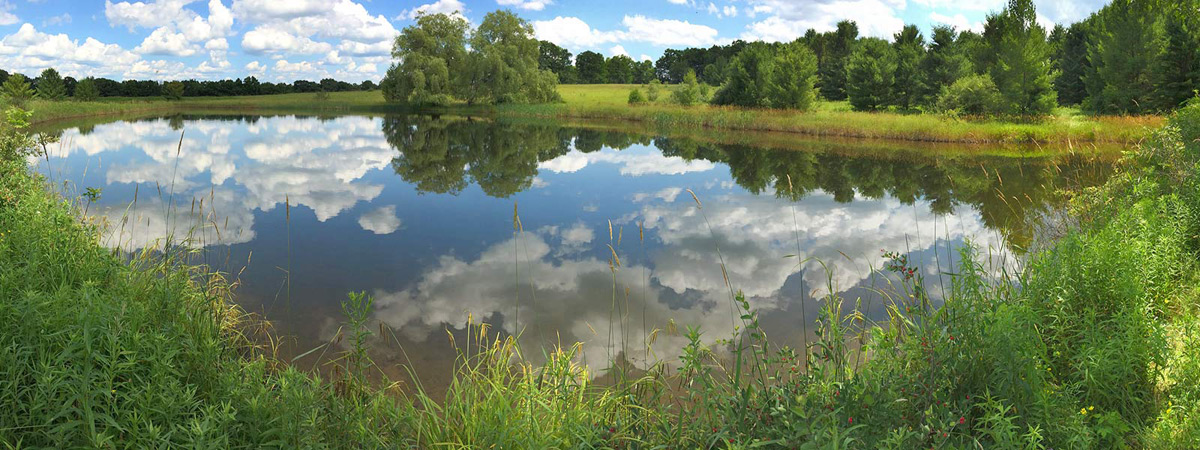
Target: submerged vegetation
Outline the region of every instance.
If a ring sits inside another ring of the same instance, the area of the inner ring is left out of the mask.
[[[266,325],[232,305],[230,296],[237,279],[191,263],[190,251],[176,242],[132,255],[115,254],[98,244],[98,227],[25,166],[42,146],[23,130],[28,114],[11,109],[0,150],[0,321],[0,383],[0,442],[10,447],[257,447],[678,448],[1193,448],[1200,445],[1200,277],[1200,102],[1193,102],[1125,158],[1108,184],[1077,192],[1059,238],[1040,247],[1020,269],[966,247],[953,267],[935,267],[949,282],[926,283],[930,271],[895,253],[886,253],[888,317],[877,322],[863,316],[856,301],[828,293],[818,299],[822,312],[811,324],[818,338],[794,349],[771,346],[754,311],[735,286],[728,286],[732,330],[678,329],[689,340],[680,358],[635,369],[615,360],[600,384],[591,369],[577,364],[578,345],[547,350],[546,364],[532,366],[514,338],[496,335],[487,325],[470,321],[446,395],[435,399],[417,384],[383,381],[364,348],[372,340],[392,341],[392,329],[370,325],[372,297],[352,292],[343,303],[345,349],[325,375],[301,372],[274,358]],[[473,148],[472,139],[497,138],[497,129],[466,133],[395,122],[388,138],[406,146],[394,168],[407,176],[463,169],[467,155],[446,154],[446,149]],[[790,173],[826,167],[819,161],[781,161],[737,175],[743,181],[784,194],[849,185],[868,190],[874,177],[847,181],[834,176],[796,187]],[[733,148],[678,145],[678,155],[724,160],[748,155]],[[547,141],[534,151],[553,150],[563,139],[548,133],[514,139]],[[620,254],[613,253],[612,270],[621,270]]]

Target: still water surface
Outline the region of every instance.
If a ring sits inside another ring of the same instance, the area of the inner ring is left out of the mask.
[[[376,298],[374,318],[389,327],[389,339],[374,341],[373,356],[389,373],[400,375],[396,365],[409,362],[434,390],[454,361],[446,331],[460,335],[469,315],[520,336],[532,358],[547,344],[584,342],[583,362],[603,366],[619,355],[630,362],[676,358],[684,338],[660,332],[651,355],[644,351],[648,330],[699,324],[709,338],[728,337],[731,329],[730,292],[719,264],[723,257],[730,283],[761,311],[763,326],[775,344],[799,346],[829,286],[850,301],[863,298],[872,317],[883,317],[883,306],[871,290],[884,281],[871,270],[882,266],[881,249],[905,252],[932,276],[952,266],[956,249],[969,239],[988,252],[1020,255],[1033,238],[1028,219],[1055,207],[1055,188],[1102,183],[1105,163],[1030,158],[921,156],[922,152],[817,142],[780,150],[559,126],[442,117],[178,117],[118,122],[63,130],[62,144],[37,164],[42,172],[71,192],[101,187],[101,197],[87,210],[114,223],[106,244],[128,250],[160,244],[167,235],[202,250],[205,263],[239,276],[238,303],[272,321],[285,340],[284,356],[301,354],[332,339],[343,320],[339,302],[351,291],[366,291]],[[319,351],[299,360],[314,365]]]

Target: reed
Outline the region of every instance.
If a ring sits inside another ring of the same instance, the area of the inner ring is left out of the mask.
[[[370,346],[400,344],[387,326],[373,332],[370,295],[351,293],[342,304],[346,322],[330,343],[347,340],[343,351],[330,344],[312,351],[333,352],[330,375],[301,371],[275,358],[267,326],[232,303],[230,274],[196,262],[203,255],[187,242],[205,235],[199,228],[132,255],[100,246],[100,225],[82,218],[85,200],[65,201],[24,165],[33,147],[19,129],[7,128],[0,165],[0,324],[0,442],[7,447],[35,447],[634,448],[1114,448],[1195,448],[1200,442],[1200,352],[1196,352],[1200,294],[1200,103],[1182,110],[1124,161],[1108,185],[1076,194],[1070,214],[1079,220],[1020,267],[967,244],[955,260],[934,258],[939,280],[925,280],[924,263],[893,252],[878,271],[887,318],[870,321],[859,299],[842,298],[827,263],[795,256],[802,266],[821,265],[827,276],[814,324],[813,339],[797,349],[769,345],[751,304],[729,280],[731,327],[727,331],[689,328],[679,361],[657,361],[633,371],[614,360],[621,382],[602,385],[580,359],[580,343],[547,348],[544,364],[530,364],[516,336],[506,335],[470,318],[458,350],[445,399],[433,399],[413,373],[409,384],[387,380],[369,356]],[[609,330],[627,342],[628,289],[614,276]],[[621,268],[621,227],[609,232],[613,274]],[[729,273],[721,255],[707,269]],[[524,231],[514,207],[514,238]],[[643,327],[647,348],[658,332]],[[714,341],[704,337],[729,332],[729,338]]]

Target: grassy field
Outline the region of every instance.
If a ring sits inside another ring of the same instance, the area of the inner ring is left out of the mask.
[[[680,359],[635,372],[614,363],[604,387],[592,383],[594,373],[576,363],[577,346],[549,350],[549,364],[530,366],[512,339],[500,338],[478,323],[469,326],[445,398],[434,400],[417,387],[371,382],[378,372],[364,349],[394,332],[371,322],[372,298],[352,293],[343,303],[345,344],[329,377],[300,372],[273,357],[264,325],[232,305],[229,278],[191,262],[187,248],[170,244],[126,258],[100,246],[95,225],[79,215],[87,200],[60,198],[24,165],[32,146],[9,126],[0,133],[0,330],[0,448],[251,448],[274,447],[333,448],[943,448],[1068,449],[1113,448],[1191,449],[1200,447],[1200,104],[1185,109],[1128,155],[1106,186],[1076,196],[1068,227],[1015,274],[967,247],[944,292],[942,308],[920,286],[926,270],[897,255],[880,270],[893,276],[887,320],[866,323],[851,300],[828,295],[820,299],[819,339],[798,350],[768,346],[749,303],[730,285],[729,307],[740,330],[678,330],[689,339]],[[710,347],[711,337],[725,337],[725,343]]]
[[[1160,116],[1135,117],[1087,116],[1072,108],[1059,108],[1054,116],[1041,123],[1015,123],[999,121],[971,121],[930,114],[872,113],[851,111],[848,102],[820,102],[813,112],[748,109],[702,105],[684,107],[670,103],[670,92],[674,86],[663,86],[656,102],[638,106],[627,105],[629,89],[646,87],[630,85],[562,85],[558,88],[565,102],[556,104],[480,106],[460,105],[430,110],[439,113],[498,116],[632,124],[648,132],[675,135],[691,134],[701,130],[750,133],[769,132],[817,137],[841,137],[966,144],[1025,144],[1050,146],[1053,152],[1068,151],[1090,145],[1124,145],[1136,142],[1164,122]],[[378,91],[330,93],[327,99],[319,100],[315,94],[288,94],[263,96],[186,98],[182,100],[106,98],[98,102],[31,102],[35,122],[44,123],[73,118],[118,115],[169,113],[248,113],[379,114],[413,112],[409,109],[385,103]]]

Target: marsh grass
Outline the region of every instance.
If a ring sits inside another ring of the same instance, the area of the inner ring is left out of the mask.
[[[513,337],[470,318],[461,341],[449,332],[457,356],[444,399],[433,399],[408,362],[411,383],[388,381],[368,355],[369,346],[400,342],[386,325],[371,330],[372,297],[354,292],[341,304],[347,322],[319,352],[333,351],[327,375],[300,371],[276,359],[268,326],[230,301],[236,280],[195,260],[203,254],[187,242],[206,233],[193,230],[131,255],[99,245],[100,225],[80,218],[89,203],[65,202],[16,158],[0,163],[0,299],[0,410],[0,442],[9,447],[589,448],[1194,448],[1200,441],[1200,371],[1197,257],[1200,245],[1199,103],[1183,110],[1126,160],[1108,185],[1076,194],[1070,226],[1021,266],[966,244],[955,258],[913,261],[900,252],[887,255],[876,291],[887,315],[868,317],[872,304],[841,297],[827,262],[807,259],[797,243],[797,267],[816,262],[827,274],[812,332],[799,349],[773,345],[758,322],[758,313],[730,279],[719,247],[710,270],[720,270],[729,290],[730,330],[687,329],[679,361],[654,361],[635,370],[618,362],[630,349],[610,343],[612,383],[598,384],[596,374],[580,363],[581,343],[550,347],[536,365]],[[617,226],[608,236],[613,280],[609,331],[627,340],[629,286],[619,285],[623,228]],[[514,276],[520,286],[521,255],[514,245]],[[643,327],[647,355],[658,332]],[[514,204],[514,238],[525,232]],[[927,280],[924,268],[936,266],[937,280]],[[706,214],[702,200],[692,192],[698,213]],[[938,235],[913,237],[936,242]]]

